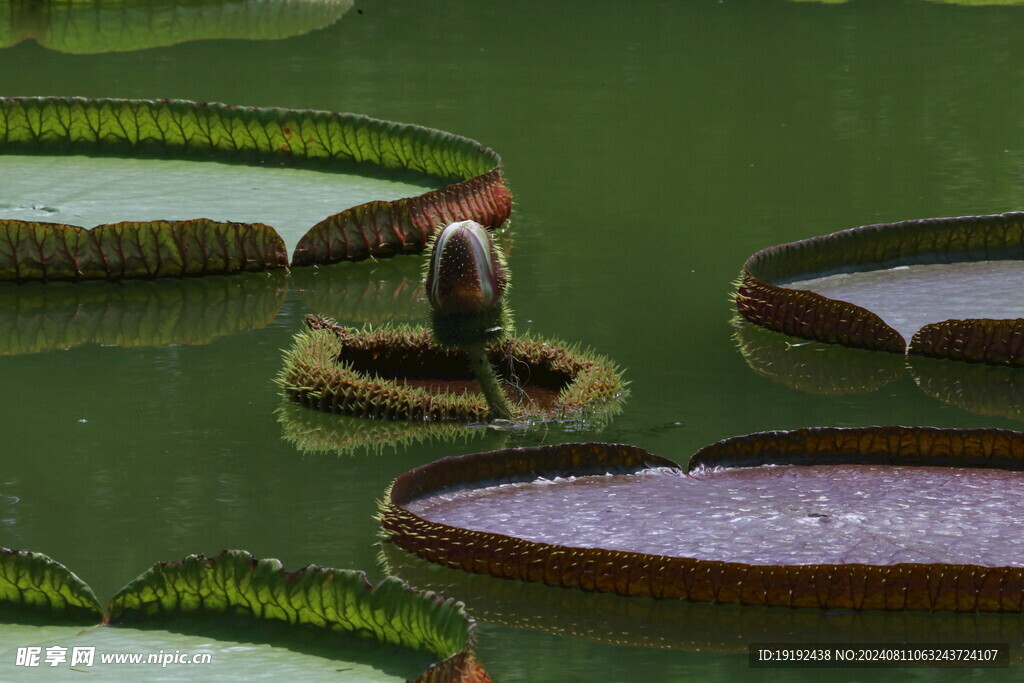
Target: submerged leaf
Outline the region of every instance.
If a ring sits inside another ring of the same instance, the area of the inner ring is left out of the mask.
[[[0,552],[0,612],[7,614],[15,621],[43,617],[53,621],[68,621],[84,624],[96,624],[103,620],[103,611],[92,589],[66,567],[45,555],[40,553],[2,548]]]

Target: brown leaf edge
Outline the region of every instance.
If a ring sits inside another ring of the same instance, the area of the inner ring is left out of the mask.
[[[132,100],[42,97],[0,97],[0,150],[30,154],[76,153],[181,158],[226,158],[247,163],[317,164],[349,169],[353,164],[386,169],[405,169],[457,182],[419,196],[391,201],[375,201],[348,208],[316,224],[299,240],[292,258],[292,266],[321,265],[346,260],[354,261],[420,251],[435,228],[453,221],[471,219],[495,229],[507,220],[511,212],[511,196],[502,178],[500,155],[470,138],[420,126],[380,120],[356,114],[323,111],[247,107],[182,100]]]
[[[286,268],[288,264],[285,244],[277,232],[269,225],[213,221],[206,218],[180,221],[121,222],[101,225],[89,230],[73,225],[0,219],[0,280],[21,283],[32,281],[122,280],[128,278],[148,279],[251,272]]]
[[[313,226],[298,242],[293,253],[292,266],[296,267],[388,257],[398,254],[419,253],[436,230],[453,222],[471,219],[491,229],[498,228],[511,215],[511,195],[504,183],[499,166],[479,176],[413,197],[387,201],[375,201],[356,206],[329,217]]]
[[[908,353],[929,357],[1015,367],[1024,367],[1024,319],[956,319],[925,325],[914,334],[909,347]]]
[[[554,545],[429,522],[402,507],[414,499],[451,486],[583,474],[634,471],[652,466],[677,467],[674,463],[636,447],[617,444],[577,443],[505,450],[447,458],[413,469],[397,478],[382,502],[379,516],[385,537],[396,545],[434,563],[474,573],[592,591],[714,603],[863,610],[1024,611],[1024,568],[942,564],[900,564],[881,566],[861,564],[757,565]],[[1021,469],[1024,458],[1024,433],[990,429],[962,430],[921,427],[872,427],[864,428],[815,428],[735,437],[704,448],[692,457],[690,466],[753,466],[769,463],[806,464],[871,463],[962,466]]]
[[[863,226],[808,239],[769,247],[755,253],[745,261],[734,299],[740,313],[751,322],[790,335],[849,346],[900,353],[908,352],[906,340],[874,313],[862,307],[808,291],[785,288],[785,282],[804,277],[915,264],[1024,258],[1024,213],[1012,212],[1000,214],[912,220]],[[1020,328],[1012,335],[990,320],[958,321],[963,324],[940,323],[938,330],[921,329],[909,347],[910,353],[1002,364],[1024,364]],[[948,346],[960,334],[972,334],[964,342]]]

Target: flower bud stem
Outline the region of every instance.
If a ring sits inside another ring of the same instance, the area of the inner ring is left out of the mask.
[[[465,345],[463,349],[466,353],[470,363],[470,368],[477,380],[490,409],[490,420],[500,419],[509,420],[514,419],[505,394],[495,371],[488,358],[486,346],[482,344]]]

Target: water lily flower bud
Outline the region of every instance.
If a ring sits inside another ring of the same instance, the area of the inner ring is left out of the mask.
[[[478,223],[469,220],[450,224],[438,235],[434,243],[426,281],[426,288],[429,300],[436,311],[445,314],[482,312],[489,309],[499,302],[507,284],[507,276],[498,251],[488,231]]]

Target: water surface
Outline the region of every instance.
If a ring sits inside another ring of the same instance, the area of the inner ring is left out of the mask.
[[[470,443],[426,440],[375,454],[300,453],[275,416],[282,401],[271,381],[309,306],[330,306],[355,318],[368,307],[289,295],[274,323],[197,346],[172,344],[142,349],[95,345],[0,358],[5,463],[0,478],[0,545],[44,551],[73,568],[104,599],[154,562],[237,547],[281,559],[289,569],[312,563],[366,569],[378,577],[376,503],[393,477],[414,466],[469,450],[583,440],[631,443],[683,463],[699,447],[726,437],[765,429],[883,424],[1022,428],[1024,423],[970,412],[925,396],[909,373],[872,393],[809,395],[751,372],[731,339],[731,285],[748,255],[764,247],[859,225],[918,218],[1003,212],[1024,206],[1024,49],[1024,7],[961,7],[907,0],[860,0],[839,5],[762,0],[515,2],[362,0],[330,28],[281,41],[207,41],[129,52],[71,56],[28,42],[0,51],[0,94],[167,98],[348,111],[439,128],[475,138],[501,153],[516,206],[510,236],[511,304],[520,330],[589,344],[624,367],[633,392],[622,413],[606,429],[567,432],[551,427],[524,435],[483,435]],[[501,681],[753,680],[746,658],[693,647],[681,635],[674,651],[631,648],[482,624],[477,648],[491,673]],[[871,671],[873,680],[952,678],[939,669]],[[817,671],[786,670],[788,678],[817,680]],[[1018,621],[1006,622],[1004,635],[1024,632]],[[840,669],[835,680],[864,680]],[[18,179],[2,173],[0,190]],[[2,661],[0,679],[14,676]]]

